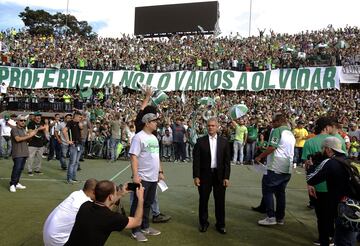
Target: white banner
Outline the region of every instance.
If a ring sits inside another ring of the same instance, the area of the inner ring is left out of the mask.
[[[342,67],[314,67],[294,69],[282,69],[254,72],[242,72],[226,70],[204,71],[183,71],[159,73],[149,73],[134,71],[98,71],[67,69],[41,69],[10,67],[0,66],[0,83],[5,83],[12,87],[31,89],[44,88],[75,88],[78,86],[81,88],[90,87],[101,88],[107,85],[113,84],[133,89],[137,89],[137,83],[150,85],[164,91],[185,90],[214,90],[219,89],[236,91],[241,90],[259,91],[267,89],[292,90],[314,90],[334,88],[340,89],[340,75],[342,71]]]

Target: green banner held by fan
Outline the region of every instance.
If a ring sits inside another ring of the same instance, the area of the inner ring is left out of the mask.
[[[203,97],[198,100],[198,104],[202,105],[213,106],[215,105],[215,100],[213,98],[207,97]]]
[[[248,107],[244,104],[239,104],[232,106],[230,109],[230,117],[233,119],[237,119],[245,115],[248,111]]]

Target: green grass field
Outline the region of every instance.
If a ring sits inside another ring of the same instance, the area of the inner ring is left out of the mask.
[[[172,220],[165,224],[156,224],[152,225],[163,232],[160,236],[150,237],[146,245],[278,245],[311,245],[317,234],[314,212],[306,208],[307,200],[303,170],[298,168],[293,174],[287,190],[287,204],[285,222],[284,226],[261,227],[256,224],[258,220],[265,217],[262,215],[251,211],[250,207],[258,204],[261,197],[261,191],[260,187],[261,175],[252,170],[250,166],[232,166],[231,177],[231,185],[226,194],[226,221],[227,235],[221,235],[215,229],[214,207],[212,197],[209,202],[210,222],[209,230],[205,233],[198,232],[197,216],[198,198],[197,190],[193,185],[191,163],[183,164],[163,163],[167,182],[169,188],[166,192],[159,194],[161,212],[172,215]],[[81,189],[83,184],[69,185],[64,182],[66,173],[60,169],[58,161],[49,161],[43,160],[43,169],[44,175],[28,177],[27,172],[23,172],[21,183],[27,186],[27,190],[21,190],[11,194],[8,190],[8,184],[12,166],[12,160],[0,160],[0,245],[42,245],[42,227],[49,213],[73,191]],[[82,169],[78,174],[78,179],[83,180],[93,177],[99,180],[113,178],[115,182],[122,183],[130,180],[131,170],[128,166],[130,162],[120,161],[110,164],[102,160],[87,160],[81,163]],[[120,233],[113,232],[105,245],[139,245],[136,241],[130,238],[130,231],[124,231]],[[124,202],[127,212],[129,211],[129,198],[125,197]]]

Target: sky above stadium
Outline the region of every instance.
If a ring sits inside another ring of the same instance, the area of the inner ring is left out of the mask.
[[[67,1],[69,2],[69,14],[75,15],[78,20],[86,20],[101,37],[119,37],[122,33],[133,34],[134,26],[134,19],[135,7],[143,6],[195,2],[201,2],[202,0],[130,0],[18,0],[0,0],[0,31],[11,27],[20,28],[24,26],[18,15],[27,5],[32,9],[43,9],[51,13],[61,12],[66,13]],[[258,35],[258,29],[266,29],[266,34],[271,29],[278,33],[296,33],[308,30],[316,30],[325,28],[331,23],[335,28],[340,27],[360,25],[360,19],[359,14],[360,4],[360,0],[344,0],[340,1],[328,0],[252,0],[252,22],[251,35]],[[222,35],[228,35],[232,32],[233,34],[237,32],[242,36],[246,37],[249,33],[249,26],[250,0],[219,0],[220,6],[220,18],[219,22]]]

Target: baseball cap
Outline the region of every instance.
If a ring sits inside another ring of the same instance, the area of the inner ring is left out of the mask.
[[[152,113],[149,113],[145,114],[142,118],[142,122],[144,123],[148,123],[157,119],[158,119],[157,115]]]
[[[37,111],[33,113],[35,114],[33,115],[37,116],[41,116],[42,114],[38,111]]]
[[[338,138],[334,137],[328,137],[326,138],[325,138],[322,144],[322,147],[327,147],[339,153],[346,154],[346,152],[342,150],[342,144],[340,140]]]
[[[9,120],[10,118],[11,117],[7,114],[5,114],[4,117],[5,120]]]

